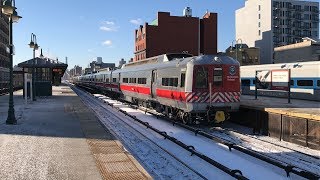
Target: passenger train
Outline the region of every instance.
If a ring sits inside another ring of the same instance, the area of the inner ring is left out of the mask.
[[[253,66],[241,66],[240,70],[241,78],[241,86],[242,94],[247,94],[254,95],[255,91],[255,77],[256,71],[262,71],[266,70],[273,71],[285,70],[290,69],[291,73],[291,77],[290,81],[291,89],[290,88],[292,98],[309,100],[320,101],[320,61],[311,61],[309,62],[286,63],[278,64],[252,65]],[[258,92],[259,95],[273,96],[282,97],[286,97],[288,92],[275,91],[267,89],[268,90],[259,89]],[[270,81],[270,79],[266,78],[266,81]]]
[[[126,101],[151,108],[166,115],[182,121],[183,123],[212,122],[218,123],[227,119],[230,112],[238,111],[240,104],[240,67],[238,62],[230,57],[226,56],[203,55],[199,56],[192,56],[188,54],[165,54],[162,55],[131,63],[125,65],[120,69],[108,71],[101,71],[97,73],[80,76],[74,78],[74,84],[84,87],[94,88],[107,94],[121,98]]]

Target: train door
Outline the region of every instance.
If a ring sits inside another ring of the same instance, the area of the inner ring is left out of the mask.
[[[118,78],[119,78],[118,81],[118,90],[121,91],[120,84],[121,77],[121,73],[119,73]]]
[[[152,98],[156,98],[156,94],[157,80],[157,70],[152,70],[151,83],[151,96]]]
[[[212,83],[213,87],[213,91],[218,92],[222,92],[223,90],[223,71],[222,67],[214,67],[213,70],[213,85]]]

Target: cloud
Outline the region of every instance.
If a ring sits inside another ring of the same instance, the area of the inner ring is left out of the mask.
[[[130,23],[137,25],[141,25],[142,23],[142,19],[138,18],[139,19],[134,19],[130,20]]]
[[[118,25],[117,27],[113,21],[104,21],[100,24],[102,24],[99,29],[103,31],[112,32],[117,31],[119,29]]]
[[[113,27],[110,27],[102,26],[101,25],[100,30],[110,32],[118,30],[117,29]]]
[[[115,23],[111,21],[105,21],[101,23],[104,23],[102,24],[110,25],[114,25]]]
[[[103,46],[108,46],[109,48],[112,44],[112,41],[111,40],[107,40],[102,43]]]

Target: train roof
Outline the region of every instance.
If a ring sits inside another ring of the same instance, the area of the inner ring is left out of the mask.
[[[239,62],[236,60],[228,56],[222,55],[208,55],[192,56],[188,54],[163,54],[165,55],[161,55],[146,59],[147,60],[139,61],[134,63],[130,63],[124,66],[120,69],[119,69],[112,71],[103,71],[96,73],[92,74],[84,75],[85,77],[99,75],[114,73],[123,72],[127,72],[140,70],[140,71],[152,69],[161,69],[171,67],[175,67],[182,66],[188,64],[195,65],[208,64],[206,65],[215,64],[226,64],[239,66]]]
[[[302,62],[286,63],[269,64],[255,65],[241,66],[241,69],[260,69],[258,70],[267,69],[265,70],[272,69],[285,69],[296,68],[300,68],[309,66],[313,66],[319,68],[320,64],[320,61],[310,61],[306,62]]]
[[[151,59],[151,62],[145,62],[138,66],[126,66],[121,69],[117,70],[114,71],[117,72],[122,72],[131,71],[142,70],[155,69],[159,69],[171,67],[175,67],[185,65],[189,63],[192,65],[209,64],[224,64],[235,65],[239,66],[239,62],[232,58],[228,56],[220,55],[200,55],[202,56],[197,56],[181,58],[175,58],[171,60],[166,60],[166,58],[160,57]]]

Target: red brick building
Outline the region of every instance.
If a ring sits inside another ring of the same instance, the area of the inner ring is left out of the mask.
[[[156,20],[149,24],[145,22],[144,26],[141,25],[139,29],[135,30],[135,56],[134,61],[136,61],[150,57],[156,56],[161,54],[170,53],[180,53],[184,52],[189,53],[193,55],[206,54],[217,54],[217,14],[208,12],[203,16],[203,19],[189,15],[183,16],[170,16],[170,13],[166,12],[158,12],[158,16]]]

